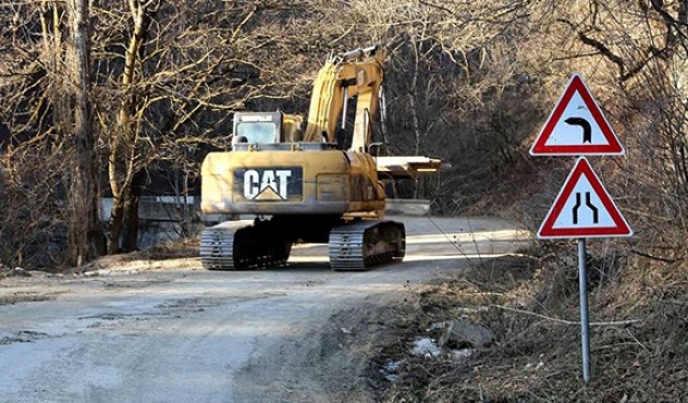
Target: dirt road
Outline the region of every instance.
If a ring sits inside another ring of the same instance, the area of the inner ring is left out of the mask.
[[[360,320],[372,311],[385,312],[424,280],[462,269],[472,262],[514,251],[527,240],[527,235],[517,233],[513,224],[493,219],[396,218],[405,221],[409,237],[405,262],[365,272],[330,272],[324,246],[303,246],[294,251],[289,268],[259,271],[209,272],[201,269],[198,259],[178,259],[150,265],[135,262],[96,276],[65,279],[43,276],[0,279],[0,402],[338,402],[364,402],[373,399],[368,391],[365,340],[381,336],[375,324]],[[343,349],[347,339],[357,340],[356,349]]]

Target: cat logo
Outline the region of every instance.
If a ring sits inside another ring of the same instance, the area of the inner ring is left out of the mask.
[[[265,201],[285,201],[291,196],[300,196],[302,192],[300,186],[302,175],[301,168],[283,169],[266,169],[257,168],[253,169],[244,169],[236,171],[235,178],[237,185],[243,184],[243,197],[248,200]]]

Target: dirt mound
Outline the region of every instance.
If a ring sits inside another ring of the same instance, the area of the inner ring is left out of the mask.
[[[604,258],[588,257],[591,325],[592,381],[586,386],[581,379],[580,328],[578,324],[577,264],[574,247],[567,245],[553,249],[540,249],[537,256],[516,256],[494,260],[457,277],[436,282],[417,292],[418,303],[411,305],[393,328],[398,340],[381,347],[382,354],[370,365],[380,368],[396,362],[394,378],[378,375],[386,389],[381,392],[380,401],[387,402],[660,402],[688,402],[685,382],[688,377],[688,293],[687,269],[680,265],[647,271],[647,267],[638,268],[638,260],[631,265],[622,255],[605,251]],[[491,329],[497,341],[489,347],[475,348],[463,355],[445,348],[437,355],[412,355],[410,349],[414,340],[424,337],[439,341],[447,324],[456,318]]]
[[[158,243],[144,250],[121,254],[103,256],[94,261],[82,266],[71,269],[66,274],[77,274],[92,273],[95,275],[102,272],[108,272],[113,270],[124,271],[137,271],[155,268],[174,267],[179,268],[193,266],[198,266],[197,262],[188,262],[183,260],[190,258],[197,258],[199,255],[199,238],[182,238],[182,239]]]

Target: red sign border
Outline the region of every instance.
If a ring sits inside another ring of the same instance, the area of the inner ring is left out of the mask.
[[[530,156],[555,156],[590,155],[625,155],[625,150],[609,123],[606,119],[580,74],[576,73],[571,78],[564,92],[546,122],[530,150]],[[560,120],[571,99],[576,92],[578,92],[609,144],[601,145],[546,145],[547,140],[552,136],[555,127]]]
[[[629,237],[633,235],[633,231],[608,193],[586,158],[580,157],[576,162],[550,209],[537,234],[538,239],[555,239],[599,237]],[[560,228],[555,229],[554,224],[564,207],[574,188],[582,176],[585,176],[615,223],[615,227]]]

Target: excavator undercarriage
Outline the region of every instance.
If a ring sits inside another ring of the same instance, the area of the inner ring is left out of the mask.
[[[266,220],[259,219],[225,222],[209,228],[203,232],[201,242],[201,262],[205,268],[215,270],[225,270],[278,267],[286,265],[293,245],[297,243],[328,243],[330,265],[333,270],[364,270],[377,265],[403,259],[405,251],[405,230],[403,224],[393,221],[363,220],[357,219],[348,221],[335,216],[317,216],[311,217],[289,216],[277,216]]]

